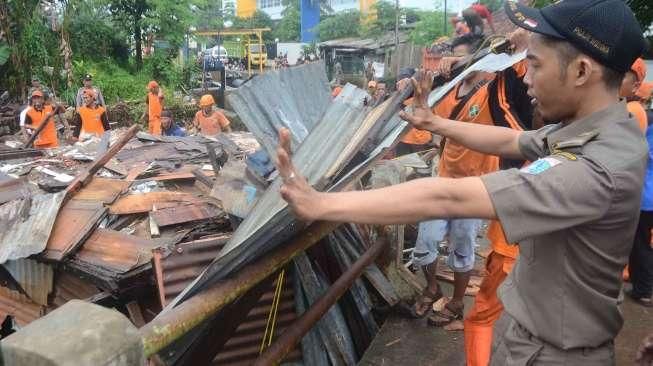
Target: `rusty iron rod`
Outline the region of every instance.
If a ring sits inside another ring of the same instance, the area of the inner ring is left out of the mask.
[[[361,276],[362,272],[381,254],[384,248],[388,244],[387,236],[382,236],[345,272],[337,279],[321,298],[316,301],[315,303],[281,334],[273,344],[262,353],[253,365],[260,366],[277,365],[293,348],[302,338],[324,315],[352,285],[357,278]]]
[[[182,336],[232,302],[292,260],[295,256],[316,243],[338,227],[341,223],[331,222],[315,222],[302,232],[298,237],[279,247],[255,262],[248,265],[231,277],[215,284],[194,296],[167,312],[162,313],[149,323],[139,329],[143,343],[145,355],[148,357],[156,353]]]

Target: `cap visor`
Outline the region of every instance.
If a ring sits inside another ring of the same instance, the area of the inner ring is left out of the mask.
[[[511,21],[516,25],[529,31],[557,38],[564,39],[564,37],[550,25],[542,15],[540,9],[525,6],[513,1],[507,1],[504,6],[505,11]]]

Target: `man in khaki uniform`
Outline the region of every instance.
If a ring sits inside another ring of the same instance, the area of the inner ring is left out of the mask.
[[[619,88],[625,72],[646,47],[642,33],[632,12],[622,0],[564,0],[539,10],[508,2],[505,7],[510,19],[520,27],[532,31],[527,52],[528,70],[524,80],[533,103],[545,121],[558,122],[536,131],[522,132],[500,127],[462,123],[434,115],[426,104],[426,93],[431,90],[432,74],[420,75],[414,80],[416,108],[412,114],[402,114],[414,127],[431,131],[482,153],[533,161],[528,167],[499,171],[482,176],[456,179],[425,178],[386,188],[361,192],[321,193],[314,190],[293,166],[289,156],[289,131],[281,131],[277,167],[284,183],[279,191],[297,217],[305,221],[324,220],[373,224],[412,223],[429,219],[448,217],[499,219],[509,242],[519,242],[520,256],[514,269],[499,291],[506,316],[499,322],[495,333],[496,344],[492,365],[614,365],[613,341],[624,323],[618,306],[621,284],[621,273],[628,257],[637,220],[647,156],[646,143],[635,121],[627,112],[625,103],[619,100]],[[499,331],[499,323],[505,325],[503,333]]]

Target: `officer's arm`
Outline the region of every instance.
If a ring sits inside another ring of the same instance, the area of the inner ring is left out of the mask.
[[[411,123],[414,127],[432,132],[446,137],[468,148],[485,154],[496,155],[506,158],[517,159],[526,159],[519,147],[519,136],[523,132],[504,127],[482,125],[474,123],[466,123],[447,119],[433,114],[430,109],[424,108],[415,109],[414,113],[401,113],[401,117]]]
[[[481,218],[494,219],[496,214],[488,193],[481,179],[477,177],[471,177],[460,179],[436,178],[424,178],[397,185],[375,190],[333,193],[324,193],[315,191],[293,166],[288,153],[290,151],[288,130],[282,130],[280,141],[282,148],[278,149],[277,161],[279,173],[285,182],[280,191],[282,196],[298,218],[307,221],[321,220],[371,224],[388,224],[413,223],[429,219],[449,217]]]

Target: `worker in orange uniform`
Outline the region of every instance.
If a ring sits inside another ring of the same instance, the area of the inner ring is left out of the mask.
[[[508,244],[499,221],[493,220],[490,224],[487,235],[491,243],[492,250],[486,260],[486,268],[487,274],[482,280],[479,291],[476,295],[474,305],[464,320],[464,333],[466,362],[467,366],[488,366],[490,358],[494,323],[498,320],[503,311],[503,306],[497,295],[497,291],[512,269],[519,252],[518,246]]]
[[[645,79],[647,70],[645,63],[640,56],[632,65],[629,71],[625,75],[620,88],[620,96],[626,99],[628,112],[633,115],[639,124],[640,129],[645,132],[648,126],[646,112],[641,102],[641,98],[636,94]]]
[[[85,89],[82,94],[83,105],[78,110],[75,120],[75,126],[72,137],[84,139],[89,136],[93,136],[100,137],[106,131],[110,130],[109,122],[105,108],[97,104],[98,95],[94,89]]]
[[[54,148],[59,146],[56,128],[54,118],[54,114],[64,112],[64,107],[56,105],[45,104],[45,100],[44,93],[39,89],[32,91],[31,100],[31,104],[26,113],[25,124],[22,128],[23,135],[27,138],[28,134],[28,130],[35,130],[44,123],[47,123],[46,127],[43,129],[34,141],[34,147],[38,149]],[[69,136],[70,128],[66,120],[62,119],[65,129],[65,135]]]
[[[200,131],[201,134],[207,136],[216,135],[222,132],[231,132],[230,122],[220,110],[214,108],[215,103],[212,95],[206,94],[201,97],[200,102],[200,110],[196,113],[193,121],[193,125],[195,129]]]
[[[161,112],[163,111],[164,103],[164,95],[159,85],[156,81],[152,80],[147,84],[148,93],[146,99],[146,110],[141,119],[143,122],[147,117],[148,125],[148,130],[151,135],[162,135],[161,120]]]

